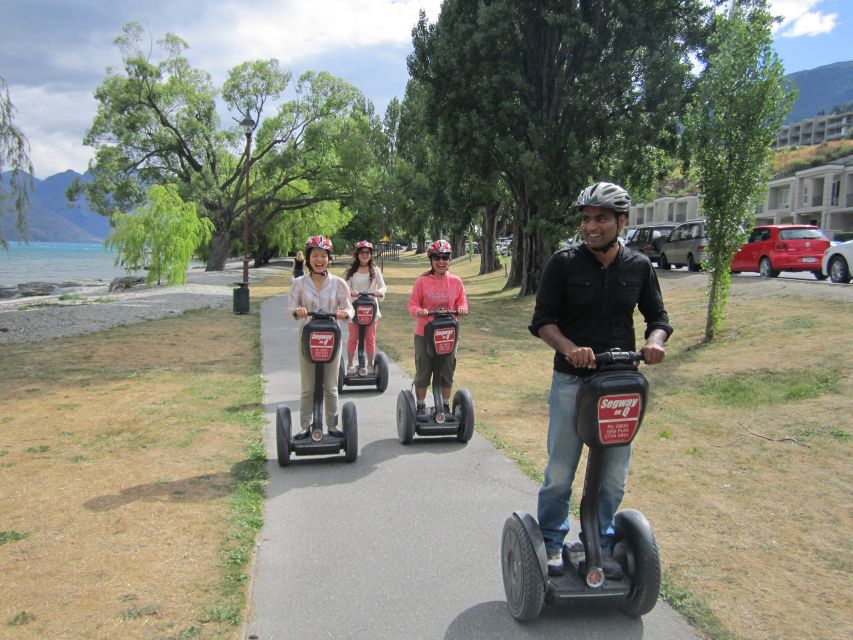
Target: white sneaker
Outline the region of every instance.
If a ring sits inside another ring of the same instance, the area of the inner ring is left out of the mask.
[[[353,364],[349,365],[346,371],[346,375],[351,376],[355,375],[357,370],[357,365]]]
[[[563,566],[562,551],[547,552],[547,563],[548,575],[553,576],[559,576],[563,575]]]

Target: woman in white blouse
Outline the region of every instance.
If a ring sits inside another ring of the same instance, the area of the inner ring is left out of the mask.
[[[353,259],[345,273],[344,279],[349,287],[351,296],[356,297],[361,293],[372,293],[377,302],[385,297],[386,287],[381,271],[373,262],[373,253],[374,245],[367,240],[358,242],[355,246]],[[368,375],[374,375],[374,357],[376,350],[376,330],[378,321],[381,315],[377,306],[376,317],[373,323],[365,328],[365,348],[368,370]],[[355,355],[358,342],[359,328],[355,322],[350,323],[347,349],[348,353],[348,362],[347,375],[355,375],[358,365]]]
[[[288,311],[302,323],[303,328],[307,321],[309,311],[323,311],[334,313],[338,320],[352,319],[354,312],[347,284],[339,277],[329,272],[333,247],[331,241],[323,236],[312,236],[305,242],[305,260],[309,275],[293,280],[288,296]],[[336,428],[338,421],[338,393],[337,382],[342,350],[340,348],[334,361],[325,364],[323,381],[324,401],[324,417],[329,433],[333,435],[342,435]],[[300,423],[303,433],[295,437],[303,437],[308,434],[313,412],[313,397],[316,365],[305,358],[301,348],[297,348],[300,369],[301,387]],[[301,345],[301,331],[298,340]]]

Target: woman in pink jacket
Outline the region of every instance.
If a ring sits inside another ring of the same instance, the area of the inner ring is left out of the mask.
[[[434,362],[427,352],[424,331],[431,311],[446,310],[455,310],[460,317],[468,314],[467,296],[461,278],[449,272],[449,264],[451,257],[451,246],[446,240],[439,240],[432,243],[427,250],[431,268],[416,279],[408,303],[408,309],[411,316],[417,318],[414,340],[416,372],[414,383],[417,406],[417,417],[426,416],[426,392],[429,385]],[[440,372],[440,384],[445,412],[450,412],[449,404],[456,363],[456,353],[455,348],[453,353],[445,357],[443,366]]]

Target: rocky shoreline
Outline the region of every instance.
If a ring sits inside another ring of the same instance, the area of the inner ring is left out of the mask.
[[[59,283],[27,283],[35,286],[23,289],[33,293],[23,293],[19,284],[15,296],[0,299],[0,344],[20,344],[91,333],[126,324],[179,315],[194,309],[227,307],[232,304],[234,285],[242,279],[241,264],[233,263],[221,272],[188,271],[186,284],[175,286],[148,287],[138,278],[118,278],[112,281],[78,281]],[[250,270],[250,283],[257,283],[270,276],[290,272],[290,264],[280,263]]]

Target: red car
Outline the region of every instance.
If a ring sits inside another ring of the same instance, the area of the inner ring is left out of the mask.
[[[764,225],[754,227],[747,242],[736,252],[731,265],[731,272],[758,272],[765,277],[777,277],[781,271],[811,271],[817,279],[822,280],[827,277],[821,273],[821,260],[830,243],[818,227],[810,225],[783,224],[785,225]]]

